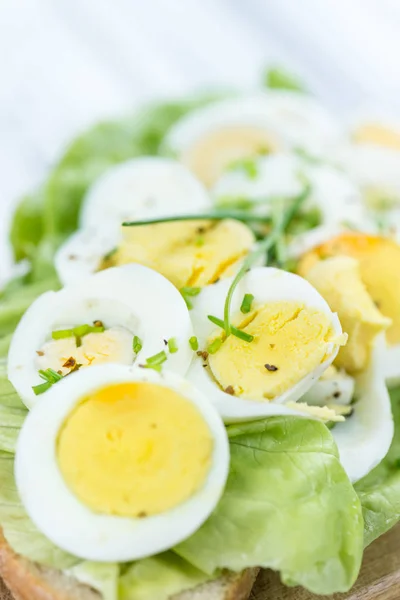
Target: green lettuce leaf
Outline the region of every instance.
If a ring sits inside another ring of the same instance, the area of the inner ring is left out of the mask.
[[[365,547],[400,521],[400,388],[395,388],[390,391],[392,403],[392,410],[395,423],[395,434],[389,452],[383,461],[369,474],[355,485],[362,504],[365,526]]]
[[[38,531],[24,510],[19,499],[14,477],[14,458],[12,454],[1,453],[0,458],[0,522],[6,539],[15,552],[24,556],[35,562],[60,569],[70,568],[80,562],[77,558],[65,552],[57,547]]]
[[[307,92],[305,86],[297,76],[279,67],[273,67],[266,70],[263,78],[265,86],[272,89],[280,89],[300,92],[303,93]]]
[[[40,255],[36,278],[47,276],[52,267],[51,260],[55,250],[63,240],[77,229],[81,202],[85,193],[94,180],[110,166],[134,157],[156,154],[164,135],[171,125],[187,112],[218,97],[210,95],[206,97],[192,98],[176,102],[169,102],[149,106],[133,115],[118,120],[100,123],[94,126],[73,141],[51,173],[47,181],[38,192],[24,198],[16,210],[11,229],[11,241],[16,259],[28,258],[34,262],[38,261],[38,251]]]
[[[118,589],[118,581],[120,569],[118,563],[103,563],[87,561],[83,561],[65,572],[76,579],[81,583],[85,584],[96,590],[100,593],[104,600],[119,600]]]
[[[166,552],[154,557],[140,560],[126,567],[119,580],[119,600],[167,600],[171,595],[176,594],[210,580],[210,576],[199,570],[172,552]]]
[[[328,430],[322,423],[287,417],[274,417],[261,422],[230,428],[231,468],[226,490],[217,508],[207,522],[191,537],[176,548],[176,552],[199,569],[211,574],[221,567],[236,571],[256,565],[281,571],[282,580],[289,585],[301,585],[313,592],[326,594],[348,590],[356,580],[361,562],[363,546],[363,523],[360,502],[339,461],[336,447]]]

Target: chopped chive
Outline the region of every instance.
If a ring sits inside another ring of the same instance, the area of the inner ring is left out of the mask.
[[[185,301],[188,308],[190,311],[193,307],[193,305],[190,298],[196,296],[201,292],[201,288],[199,287],[193,287],[185,286],[180,289],[180,292]]]
[[[62,375],[61,375],[49,367],[48,369],[44,370],[40,370],[38,371],[41,378],[50,383],[50,384],[55,383],[61,380],[62,379]]]
[[[231,332],[234,336],[247,342],[252,342],[254,338],[255,337],[233,326],[231,326]],[[224,329],[224,322],[223,320],[211,315],[208,315],[208,319],[213,323],[219,327],[223,329]]]
[[[136,334],[133,339],[133,349],[134,353],[138,354],[141,350],[143,346],[142,345],[142,341]]]
[[[176,340],[176,338],[170,338],[168,341],[168,348],[170,353],[172,354],[177,352],[178,350],[178,346]]]
[[[167,360],[167,356],[165,351],[162,351],[146,359],[146,364],[139,365],[140,367],[145,368],[150,368],[159,372],[161,371],[161,365]]]
[[[250,294],[246,293],[248,294],[245,294],[241,305],[240,310],[243,314],[248,314],[251,310],[252,303],[254,299],[254,295]]]
[[[246,175],[249,179],[253,179],[257,178],[258,172],[258,167],[255,158],[247,157],[248,158],[239,159],[235,161],[228,166],[228,170],[242,170]]]
[[[73,332],[72,329],[66,329],[62,330],[56,330],[52,332],[52,339],[57,340],[66,338],[71,337],[73,336]]]
[[[35,395],[39,395],[47,391],[52,385],[52,383],[50,382],[46,382],[35,386],[32,386],[33,392],[34,390]]]
[[[205,242],[205,241],[204,237],[200,236],[196,239],[195,244],[197,247],[201,247],[204,246]]]
[[[220,349],[223,340],[221,338],[217,338],[208,346],[207,350],[209,354],[214,354]]]
[[[118,251],[118,247],[114,247],[107,253],[103,256],[103,260],[106,261],[110,260],[114,254]]]
[[[105,331],[105,326],[96,324],[100,322],[95,322],[97,323],[93,326],[86,324],[79,325],[71,329],[58,330],[52,331],[52,339],[56,340],[76,336],[74,337],[80,338],[90,333],[101,333]]]
[[[192,336],[189,340],[189,344],[190,346],[193,351],[197,351],[199,347],[199,345],[198,340],[196,336]]]

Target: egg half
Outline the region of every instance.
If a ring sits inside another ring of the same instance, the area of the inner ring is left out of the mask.
[[[187,376],[214,404],[226,422],[246,420],[276,414],[299,414],[296,409],[287,407],[287,403],[295,403],[312,385],[332,362],[337,354],[339,347],[345,340],[339,321],[326,302],[310,284],[296,275],[273,268],[259,267],[247,273],[234,292],[231,312],[233,325],[253,338],[250,342],[231,335],[226,339],[223,332],[209,320],[208,316],[223,318],[225,298],[232,281],[228,279],[203,289],[195,301],[191,315],[195,334],[199,343],[198,359],[194,361]],[[244,314],[241,307],[245,294],[253,296],[251,309]],[[213,353],[218,338],[219,349]]]
[[[80,229],[70,237],[58,251],[55,257],[55,266],[59,277],[63,285],[83,279],[100,268],[103,260],[113,253],[123,240],[121,224],[125,221],[155,218],[185,213],[200,213],[209,211],[212,205],[211,199],[202,184],[183,166],[175,161],[159,157],[142,157],[125,162],[109,169],[92,184],[83,200],[80,217]],[[176,233],[172,226],[165,228],[162,238],[166,244],[176,239]],[[147,246],[151,246],[159,235],[160,229],[148,231]]]
[[[396,270],[396,265],[400,265],[400,245],[391,239],[381,236],[348,231],[329,238],[317,245],[303,256],[299,263],[298,272],[305,277],[322,260],[320,268],[323,272],[327,259],[337,256],[350,257],[358,264],[361,280],[370,299],[370,303],[374,305],[375,315],[380,315],[380,320],[386,319],[386,334],[387,346],[383,368],[388,384],[396,384],[400,378],[400,274]],[[360,330],[360,325],[355,322],[355,326]],[[360,310],[355,304],[354,311]]]
[[[223,491],[229,467],[229,452],[226,431],[214,407],[190,383],[169,372],[162,373],[119,365],[107,365],[81,371],[64,379],[31,410],[24,423],[18,441],[15,464],[15,473],[18,490],[25,509],[38,529],[60,548],[86,560],[124,562],[138,559],[167,550],[196,531],[214,509]]]
[[[170,282],[154,271],[139,265],[127,265],[98,273],[87,279],[83,285],[69,286],[58,292],[48,292],[39,297],[30,307],[21,320],[12,339],[8,359],[8,377],[26,405],[30,407],[44,397],[35,393],[36,386],[45,383],[39,374],[50,369],[63,378],[76,370],[110,362],[131,365],[135,362],[145,364],[147,359],[161,352],[166,352],[167,369],[184,375],[191,363],[191,353],[188,343],[192,330],[189,314],[182,296]],[[167,345],[169,340],[173,340],[171,353]]]
[[[228,165],[235,161],[245,158],[289,148],[303,148],[312,153],[319,154],[342,138],[341,128],[330,114],[314,100],[307,96],[293,92],[271,91],[239,96],[213,103],[191,112],[176,123],[168,133],[164,142],[164,150],[176,156],[198,176],[207,186],[211,187]]]
[[[254,206],[254,210],[270,213],[274,205],[274,201],[297,196],[304,190],[304,179],[310,184],[310,194],[304,205],[309,208],[315,208],[319,210],[321,223],[332,225],[344,222],[354,225],[359,225],[364,219],[364,211],[362,197],[358,188],[345,174],[333,166],[322,163],[309,163],[294,153],[278,153],[253,160],[253,169],[250,173],[239,163],[226,171],[218,180],[212,191],[216,203],[222,206],[233,203],[238,199],[250,200]]]

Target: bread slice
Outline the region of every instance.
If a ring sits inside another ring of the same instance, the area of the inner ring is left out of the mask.
[[[101,600],[100,594],[92,589],[57,570],[41,566],[28,560],[14,552],[0,532],[0,574],[11,592],[15,600]],[[239,573],[227,573],[214,581],[200,585],[195,588],[173,596],[170,600],[248,600],[259,569],[247,569]]]

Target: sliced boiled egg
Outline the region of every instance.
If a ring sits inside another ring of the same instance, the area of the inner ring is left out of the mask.
[[[400,235],[400,123],[396,120],[377,114],[366,114],[357,119],[351,128],[351,142],[343,146],[339,146],[338,155],[338,164],[351,176],[362,192],[366,208],[374,219],[378,230],[390,233],[394,232],[398,237]]]
[[[307,96],[293,92],[271,91],[240,96],[216,102],[191,112],[175,124],[167,135],[164,144],[165,150],[172,153],[194,172],[210,188],[226,168],[235,161],[288,148],[302,148],[312,153],[319,154],[342,138],[342,130],[332,116],[314,100]]]
[[[344,222],[357,225],[364,220],[364,211],[362,197],[358,188],[343,172],[328,164],[306,162],[297,154],[285,152],[253,159],[251,172],[248,167],[249,163],[236,163],[220,177],[212,191],[216,203],[222,206],[231,204],[238,200],[251,202],[255,210],[268,213],[272,211],[275,200],[281,201],[286,198],[292,198],[302,193],[305,179],[310,184],[310,194],[305,205],[305,209],[315,208],[319,211],[321,224],[338,225]]]
[[[346,342],[338,319],[318,292],[305,280],[293,274],[273,268],[257,267],[247,273],[235,290],[232,303],[232,322],[242,335],[238,337],[232,334],[227,338],[221,328],[215,326],[207,317],[223,319],[225,298],[232,280],[227,279],[206,287],[194,301],[194,308],[191,313],[195,334],[199,342],[198,358],[193,363],[187,376],[215,405],[225,421],[237,421],[277,414],[300,414],[297,410],[287,406],[289,402],[294,403],[309,389],[336,357],[340,345]],[[251,303],[244,312],[245,295]],[[248,341],[242,339],[244,333]]]
[[[122,222],[161,216],[192,212],[198,212],[209,207],[211,203],[207,193],[203,186],[184,166],[173,160],[160,157],[140,157],[112,167],[99,177],[89,189],[83,201],[80,216],[80,227],[92,229],[105,225],[109,228],[113,223],[118,229]]]
[[[63,380],[55,387],[31,410],[24,423],[18,441],[15,465],[16,482],[23,505],[37,528],[57,546],[83,559],[96,561],[119,562],[135,560],[167,550],[196,531],[214,509],[223,491],[229,467],[229,452],[226,431],[213,405],[187,381],[167,371],[163,373],[120,365],[108,365],[85,370]]]
[[[360,280],[352,296],[348,295],[347,306],[353,303],[353,309],[354,327],[360,332],[365,327],[375,327],[379,321],[386,332],[387,348],[383,367],[387,380],[391,385],[400,379],[400,276],[396,271],[396,265],[400,264],[400,246],[395,241],[382,236],[372,235],[356,232],[345,232],[329,239],[315,247],[304,255],[298,264],[298,272],[308,278],[313,269],[318,268],[321,274],[327,274],[327,269],[330,263],[327,259],[337,256],[353,258],[353,265],[349,270],[359,269]],[[369,294],[370,316],[365,322],[360,317],[360,312],[365,304],[365,294]],[[344,277],[348,278],[349,269],[346,276],[342,273],[340,287],[341,291],[349,294],[350,287],[349,280],[345,283]],[[339,280],[334,284],[332,279],[332,287],[336,288],[335,294],[339,294]],[[364,286],[364,301],[360,299],[361,290],[360,285]],[[312,283],[316,286],[316,279],[312,278]],[[349,348],[352,343],[349,339]]]
[[[163,223],[131,227],[122,227],[119,241],[115,247],[115,238],[103,229],[96,233],[83,230],[73,235],[57,253],[55,263],[59,277],[64,284],[78,281],[99,270],[130,263],[138,263],[158,271],[179,288],[186,287],[201,287],[217,280],[234,274],[255,243],[255,237],[251,230],[241,222],[231,219],[227,219],[220,221],[207,221],[199,220]]]
[[[122,222],[170,216],[180,214],[207,212],[212,205],[211,199],[203,186],[185,167],[173,160],[157,157],[142,157],[125,162],[109,169],[90,187],[82,203],[80,219],[80,229],[67,240],[55,255],[55,264],[58,275],[63,284],[74,282],[99,269],[104,259],[115,251],[123,240]],[[177,231],[172,227],[164,229],[162,241],[170,242],[183,230]],[[151,230],[149,234],[158,235],[161,230]],[[148,245],[157,243],[155,239],[147,240]]]
[[[303,395],[301,402],[305,402],[308,406],[318,406],[323,407],[325,406],[337,408],[339,406],[349,406],[354,398],[355,383],[355,379],[344,370],[331,365],[322,375],[318,381]]]
[[[126,265],[98,273],[87,279],[83,285],[71,285],[58,292],[48,292],[39,297],[30,307],[21,320],[12,339],[8,359],[8,376],[28,408],[36,403],[53,383],[58,385],[58,380],[79,369],[106,363],[115,363],[131,365],[135,362],[146,364],[146,360],[158,355],[160,365],[164,360],[168,369],[185,375],[191,361],[191,354],[188,342],[192,329],[189,314],[183,298],[173,285],[158,273],[140,265]]]
[[[341,463],[352,482],[357,481],[369,473],[386,456],[392,441],[394,433],[394,425],[389,394],[384,380],[385,341],[382,333],[376,340],[369,365],[365,371],[356,376],[355,381],[354,403],[352,407],[353,411],[351,415],[342,422],[336,423],[332,430],[332,434],[337,444]]]

